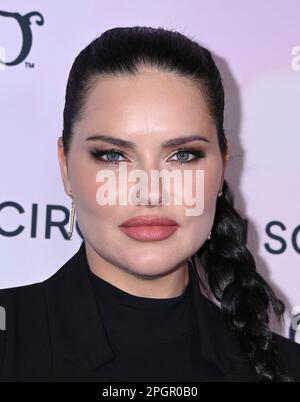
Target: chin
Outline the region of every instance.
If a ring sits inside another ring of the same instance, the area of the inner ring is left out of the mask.
[[[148,278],[163,276],[166,274],[170,273],[173,268],[174,270],[174,266],[172,263],[170,266],[170,261],[156,261],[151,263],[150,262],[146,264],[141,262],[140,264],[135,261],[134,264],[128,264],[128,268],[127,270],[134,275],[146,277],[150,277]]]

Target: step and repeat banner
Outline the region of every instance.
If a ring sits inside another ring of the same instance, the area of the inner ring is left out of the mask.
[[[78,52],[105,30],[113,27],[141,25],[174,29],[186,34],[211,50],[222,74],[226,93],[226,119],[225,127],[229,140],[230,154],[226,177],[234,192],[236,208],[248,219],[248,245],[256,260],[258,270],[271,284],[286,305],[285,325],[281,328],[274,326],[274,330],[300,343],[300,275],[300,16],[300,0],[272,1],[169,0],[159,1],[118,0],[108,1],[87,0],[83,2],[24,1],[2,0],[0,4],[0,109],[1,121],[0,164],[0,289],[29,284],[46,279],[58,270],[78,249],[82,240],[77,229],[70,241],[67,237],[67,220],[70,202],[63,189],[57,156],[57,139],[61,134],[65,89],[70,68]]]

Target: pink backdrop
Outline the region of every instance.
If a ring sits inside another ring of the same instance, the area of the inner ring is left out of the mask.
[[[105,1],[87,0],[83,2],[26,1],[2,0],[0,7],[0,60],[14,61],[28,36],[22,32],[16,16],[9,16],[4,13],[18,13],[22,16],[31,12],[40,13],[31,18],[32,41],[30,50],[24,59],[14,66],[0,65],[1,160],[0,223],[0,288],[23,285],[46,279],[77,251],[82,238],[76,233],[71,241],[65,239],[57,226],[49,227],[49,221],[63,221],[66,211],[62,208],[69,208],[69,200],[63,191],[56,154],[56,141],[62,130],[62,114],[67,76],[74,58],[84,46],[106,29],[116,26],[148,25],[176,29],[200,42],[212,51],[223,75],[226,93],[226,130],[229,137],[230,159],[226,177],[234,190],[237,208],[249,218],[249,247],[255,256],[259,272],[271,283],[285,302],[287,307],[285,328],[276,330],[300,342],[299,331],[291,331],[292,318],[300,311],[300,222],[299,217],[300,207],[299,157],[300,145],[299,125],[300,73],[300,30],[299,26],[300,0],[279,1],[237,0],[212,0],[158,1],[123,0]],[[297,330],[297,318],[293,328]]]

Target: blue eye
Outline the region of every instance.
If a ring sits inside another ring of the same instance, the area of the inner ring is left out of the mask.
[[[116,164],[121,161],[117,158],[120,156],[123,156],[122,152],[118,150],[114,149],[107,150],[103,150],[93,149],[90,153],[93,158],[97,160],[100,160],[106,163],[111,164]],[[107,159],[104,159],[103,156],[107,156]]]
[[[200,150],[193,149],[193,148],[186,147],[181,149],[180,149],[172,156],[176,156],[180,158],[179,160],[175,160],[176,163],[188,163],[193,162],[205,157],[206,155],[204,151]],[[190,158],[191,155],[192,157],[192,159],[188,159]]]

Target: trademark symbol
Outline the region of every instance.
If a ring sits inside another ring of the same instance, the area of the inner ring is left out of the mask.
[[[35,63],[25,62],[25,67],[28,68],[34,68],[35,67]]]

